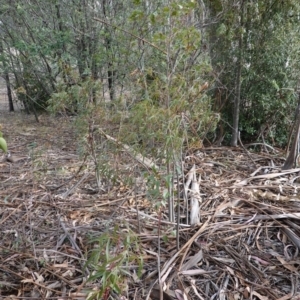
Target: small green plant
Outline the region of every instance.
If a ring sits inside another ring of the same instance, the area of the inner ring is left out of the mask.
[[[137,275],[140,276],[141,274],[143,263],[142,257],[138,254],[139,248],[137,238],[129,229],[124,230],[116,225],[112,232],[109,231],[96,238],[92,239],[91,243],[95,246],[94,247],[90,254],[86,265],[93,271],[88,281],[99,282],[99,290],[91,293],[88,298],[89,300],[94,299],[108,299],[111,291],[115,293],[120,294],[126,290],[127,290],[126,277],[129,277],[133,275],[129,272],[129,266],[138,264],[138,268]]]
[[[3,135],[1,131],[0,132],[0,149],[5,153],[7,153],[7,145],[6,141],[3,137]]]

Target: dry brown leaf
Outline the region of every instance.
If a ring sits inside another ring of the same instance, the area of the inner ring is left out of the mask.
[[[60,264],[53,264],[52,267],[55,268],[68,268],[69,266],[69,264],[67,263],[64,263]]]
[[[296,298],[292,297],[292,293],[290,293],[280,298],[275,299],[278,300],[289,300],[287,299],[295,300],[299,300],[299,297],[298,299],[296,295]]]
[[[203,253],[201,249],[200,251],[193,256],[189,258],[189,260],[182,266],[181,270],[178,271],[185,271],[193,267],[196,267],[200,260],[201,261],[203,258]]]
[[[155,285],[151,291],[150,295],[153,300],[161,300],[160,295],[160,289],[158,285],[156,285],[156,287]],[[163,300],[174,300],[167,292],[163,291],[162,290]]]
[[[34,280],[31,278],[27,278],[29,279],[24,279],[20,281],[23,283],[34,283]]]
[[[298,273],[298,269],[291,264],[285,261],[282,257],[278,256],[275,257],[279,260],[277,261],[280,261],[283,266],[290,271],[297,273]]]
[[[191,270],[187,270],[179,272],[178,274],[187,275],[191,276],[200,275],[212,273],[216,273],[216,271],[209,271],[201,269],[195,269]]]
[[[181,300],[188,300],[188,299],[185,293],[182,291],[178,289],[177,288],[174,292],[176,296],[176,299]]]
[[[253,295],[257,297],[261,300],[269,300],[269,297],[261,295],[257,292],[255,291],[253,291],[252,294]]]

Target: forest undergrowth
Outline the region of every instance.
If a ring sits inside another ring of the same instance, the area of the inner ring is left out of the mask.
[[[107,153],[106,177],[96,178],[93,162],[89,158],[83,159],[79,150],[72,117],[52,117],[43,114],[38,125],[33,116],[20,113],[0,113],[2,129],[14,161],[10,161],[4,158],[0,164],[0,271],[0,299],[209,299],[300,299],[299,266],[300,232],[299,175],[300,169],[281,171],[284,160],[284,153],[278,149],[256,152],[246,147],[206,147],[187,149],[183,152],[184,175],[176,183],[176,206],[179,202],[180,214],[178,224],[169,221],[167,204],[157,206],[158,199],[164,204],[163,191],[159,190],[155,202],[143,177],[140,164],[125,151],[120,151],[116,157],[113,153]],[[193,226],[187,224],[183,190],[184,183],[193,165],[200,179],[200,223]],[[136,185],[131,185],[118,173],[136,178]]]

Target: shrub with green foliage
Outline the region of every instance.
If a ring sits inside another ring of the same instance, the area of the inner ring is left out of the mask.
[[[143,257],[139,254],[140,249],[136,235],[129,229],[123,229],[116,225],[113,231],[108,231],[91,240],[91,242],[95,248],[88,253],[87,267],[92,271],[88,281],[99,282],[99,289],[90,293],[87,299],[108,299],[111,291],[119,295],[124,294],[128,287],[127,282],[127,277],[141,277],[143,266]],[[138,265],[137,274],[132,273],[130,267]]]

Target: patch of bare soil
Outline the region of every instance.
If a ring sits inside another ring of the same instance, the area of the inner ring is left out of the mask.
[[[176,225],[168,222],[166,208],[157,213],[145,191],[138,188],[130,188],[118,181],[113,184],[108,182],[99,193],[92,163],[87,159],[84,164],[78,154],[78,145],[71,119],[43,117],[38,125],[33,117],[18,113],[1,113],[0,120],[13,160],[2,159],[0,168],[0,299],[87,299],[91,292],[101,290],[108,280],[106,276],[112,273],[127,245],[123,239],[133,231],[138,237],[139,250],[128,247],[143,261],[142,276],[137,278],[138,260],[128,258],[125,274],[113,273],[122,291],[118,296],[112,284],[107,286],[100,299],[225,299],[233,300],[238,299],[300,299],[299,265],[300,229],[299,169],[282,172],[280,167],[284,162],[282,154],[273,149],[268,152],[254,153],[242,148],[207,148],[188,151],[183,159],[185,174],[175,185],[182,191],[190,170],[194,165],[199,179],[201,198],[201,222],[195,226],[186,225],[185,201],[181,199],[181,215],[178,239],[175,233]],[[117,231],[118,241],[113,248],[99,249],[98,266],[102,273],[95,274],[86,261],[95,246],[90,240]],[[133,167],[117,166],[132,173]],[[114,254],[115,258],[104,262],[103,258]],[[91,274],[95,276],[93,280],[87,281]]]

